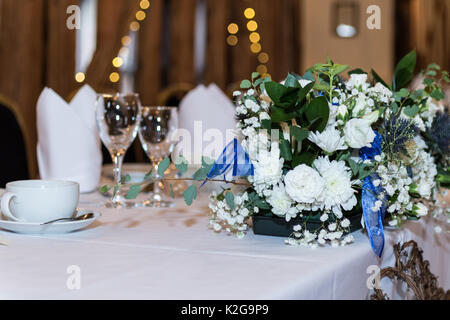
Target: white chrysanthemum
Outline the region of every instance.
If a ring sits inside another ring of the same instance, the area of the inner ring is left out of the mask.
[[[314,143],[327,153],[331,153],[337,150],[344,150],[348,148],[345,142],[345,137],[340,137],[340,132],[334,126],[330,126],[321,132],[316,131],[315,133],[311,132],[309,134],[308,139]]]
[[[254,166],[254,174],[252,182],[254,183],[255,187],[258,187],[255,185],[261,185],[263,186],[258,186],[259,192],[269,186],[277,184],[282,178],[282,170],[284,159],[280,157],[280,151],[277,143],[272,143],[271,151],[264,150],[260,150],[257,159],[253,162]]]
[[[284,179],[286,191],[291,198],[296,201],[300,203],[312,203],[316,201],[320,196],[324,187],[324,182],[322,178],[318,172],[312,168],[306,165],[302,164],[296,167],[292,170],[287,173]]]
[[[350,169],[346,166],[344,161],[330,161],[328,157],[319,157],[314,161],[314,165],[317,169],[325,182],[324,185],[323,202],[325,209],[340,213],[342,208],[347,211],[352,209],[356,205],[357,201],[355,194],[356,191],[352,188],[351,173]]]
[[[283,217],[287,214],[292,205],[292,200],[286,192],[283,184],[278,185],[274,186],[270,196],[267,198],[267,202],[272,206],[272,213],[273,213],[278,216]]]

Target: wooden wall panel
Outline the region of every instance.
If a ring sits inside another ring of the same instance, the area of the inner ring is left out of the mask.
[[[268,73],[270,73],[273,79],[279,81],[285,78],[286,74],[291,71],[297,73],[301,73],[298,67],[299,54],[295,44],[301,40],[295,27],[295,23],[298,18],[298,11],[296,8],[298,1],[294,0],[281,0],[276,2],[269,0],[262,0],[255,2],[256,20],[259,26],[258,31],[261,36],[262,51],[268,53],[269,57],[269,62],[267,63]]]
[[[139,1],[121,0],[98,0],[97,44],[97,48],[95,52],[90,65],[86,73],[86,82],[94,88],[98,92],[115,90],[118,91],[119,87],[118,83],[111,83],[109,80],[109,74],[114,71],[118,71],[112,65],[112,59],[117,55],[121,45],[121,38],[128,34],[130,24],[135,18],[135,14],[139,6]]]
[[[0,0],[0,7],[0,95],[6,100],[17,107],[19,120],[23,126],[28,156],[31,158],[29,171],[32,177],[37,173],[36,151],[36,135],[35,112],[37,99],[43,87],[44,71],[44,32],[43,28],[44,8],[44,0],[22,0],[19,7],[17,0]]]
[[[232,22],[230,18],[230,1],[206,0],[207,12],[207,36],[205,70],[205,81],[207,84],[213,82],[223,89],[225,89],[229,80],[228,72],[229,68],[228,53],[230,49],[226,43],[226,39],[228,35],[227,30],[227,25]]]
[[[419,68],[424,68],[430,63],[434,62],[440,64],[443,69],[450,70],[450,1],[446,0],[412,0],[411,5],[411,12],[409,13],[411,21],[411,46],[417,49],[419,58]]]
[[[194,57],[194,28],[195,22],[196,0],[184,0],[180,1],[175,0],[170,2],[170,43],[168,79],[169,79],[169,84],[184,82],[195,84]]]
[[[45,31],[47,40],[45,49],[46,59],[46,76],[45,81],[46,85],[54,90],[64,98],[68,99],[70,96],[79,85],[74,79],[75,69],[75,57],[76,35],[76,29],[71,30],[66,27],[66,20],[68,16],[66,12],[67,7],[71,5],[79,5],[79,0],[59,0],[57,1],[46,1],[45,9],[47,12],[47,22]]]
[[[327,54],[337,63],[347,64],[354,67],[360,67],[366,70],[375,69],[383,79],[390,79],[392,75],[394,58],[394,0],[358,0],[359,10],[359,34],[353,38],[340,38],[334,33],[332,24],[334,0],[305,0],[301,2],[299,34],[302,47],[301,62],[302,69],[307,68],[318,62],[325,62]],[[369,5],[378,5],[381,9],[381,30],[369,30],[366,25],[367,14],[366,10]]]
[[[147,11],[147,18],[142,22],[138,38],[139,39],[138,48],[139,52],[138,57],[138,70],[136,76],[136,89],[140,94],[141,101],[144,105],[155,104],[157,99],[157,96],[161,89],[161,70],[162,37],[163,17],[163,0],[153,0],[150,7]]]

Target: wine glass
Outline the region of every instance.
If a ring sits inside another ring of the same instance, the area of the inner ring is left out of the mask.
[[[117,93],[113,95],[109,94],[98,94],[96,101],[96,120],[100,138],[112,157],[115,183],[119,185],[121,181],[121,170],[123,159],[127,150],[136,137],[140,120],[140,113],[141,105],[138,94],[134,93],[126,94]],[[134,203],[126,200],[123,194],[123,190],[119,189],[108,202],[104,203],[106,207],[115,208],[130,208],[134,206]]]
[[[158,172],[158,166],[161,161],[172,152],[176,141],[173,140],[174,134],[178,128],[178,118],[177,107],[167,106],[143,106],[141,113],[141,120],[139,128],[139,137],[144,150],[154,166],[154,176],[155,180],[153,189],[153,194],[151,198],[142,202],[142,206],[153,207],[173,207],[175,203],[164,200],[160,190],[161,178]]]

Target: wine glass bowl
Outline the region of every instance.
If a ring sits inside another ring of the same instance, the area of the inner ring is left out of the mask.
[[[152,198],[143,202],[142,205],[152,207],[172,207],[175,203],[163,200],[163,196],[160,192],[160,178],[158,171],[158,166],[161,161],[172,152],[175,145],[174,134],[178,128],[178,118],[177,107],[167,106],[143,106],[141,113],[141,120],[139,128],[139,136],[143,149],[151,161],[154,167],[154,174],[155,178],[154,189]]]
[[[114,171],[115,183],[119,186],[121,179],[121,167],[126,151],[134,140],[137,134],[141,116],[140,112],[141,106],[138,94],[135,93],[125,94],[118,93],[113,95],[109,94],[97,94],[96,119],[100,137],[103,143],[110,153],[114,164]],[[135,204],[125,200],[121,190],[118,190],[110,201],[105,204],[106,207],[131,207]]]

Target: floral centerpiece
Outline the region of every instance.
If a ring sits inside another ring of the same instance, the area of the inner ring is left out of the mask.
[[[323,64],[316,64],[303,75],[289,74],[280,84],[253,72],[251,79],[242,81],[241,90],[235,92],[238,139],[231,142],[213,165],[205,160],[202,166],[194,175],[193,180],[206,182],[222,175],[232,185],[241,185],[237,191],[231,187],[210,195],[209,223],[213,230],[231,232],[241,238],[253,223],[255,233],[287,236],[287,244],[317,246],[329,243],[333,246],[344,245],[354,241],[350,232],[363,226],[368,232],[373,250],[380,257],[384,246],[383,221],[394,227],[401,227],[405,220],[416,220],[428,213],[429,203],[433,203],[438,188],[449,186],[448,162],[450,121],[441,101],[444,97],[441,82],[449,82],[448,72],[439,72],[438,65],[430,65],[423,74],[423,88],[412,90],[405,88],[412,80],[416,62],[416,52],[411,52],[400,61],[395,70],[392,84],[388,85],[372,70],[369,83],[369,75],[360,69],[350,70],[348,66],[336,64],[329,59]],[[186,203],[190,205],[197,195],[197,187],[192,185],[183,192]],[[186,172],[187,162],[180,156],[173,161],[180,171]],[[165,159],[159,166],[160,174],[164,173],[171,160]],[[243,177],[245,182],[237,183],[237,179]],[[135,188],[130,197],[140,190]]]

